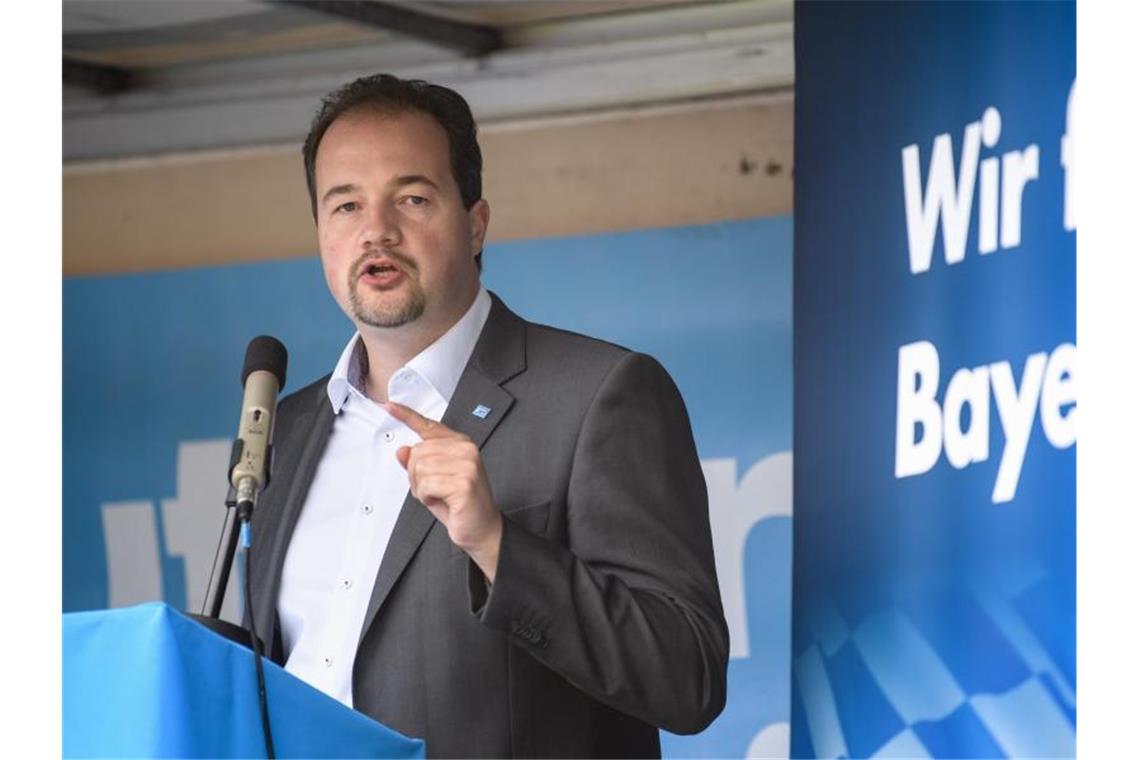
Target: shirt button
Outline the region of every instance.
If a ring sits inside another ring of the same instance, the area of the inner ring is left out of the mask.
[[[330,656],[326,656],[323,660],[325,666],[327,667],[331,667],[333,663],[333,658]]]
[[[361,508],[362,512],[367,515],[371,514],[373,511],[373,507],[368,504],[364,504]]]
[[[351,588],[352,584],[352,580],[347,578],[341,580],[340,583],[341,587],[346,590]]]
[[[395,436],[393,432],[389,431],[383,434],[383,437],[386,442],[390,443],[394,440]]]

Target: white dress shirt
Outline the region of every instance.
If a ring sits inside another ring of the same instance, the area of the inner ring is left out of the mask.
[[[335,414],[331,433],[291,540],[284,566],[278,606],[287,670],[345,704],[352,707],[352,667],[374,581],[398,515],[408,491],[408,476],[395,457],[398,447],[418,443],[419,437],[366,396],[367,356],[358,332],[345,348],[326,388]],[[387,397],[437,421],[441,420],[490,311],[490,297],[482,287],[471,307],[451,329],[390,376]]]

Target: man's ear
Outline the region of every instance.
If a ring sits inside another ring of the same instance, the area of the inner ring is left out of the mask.
[[[469,233],[470,252],[472,256],[478,255],[483,249],[490,216],[490,208],[488,202],[483,198],[474,203],[468,212],[469,218]]]

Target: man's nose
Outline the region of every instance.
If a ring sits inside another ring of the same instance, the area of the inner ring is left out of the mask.
[[[398,245],[401,240],[401,236],[398,217],[396,211],[382,204],[372,213],[367,216],[367,222],[362,229],[362,243],[369,244],[379,247],[386,247]]]

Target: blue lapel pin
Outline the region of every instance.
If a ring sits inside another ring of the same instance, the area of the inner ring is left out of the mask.
[[[485,419],[492,410],[488,407],[479,403],[472,411],[471,414],[481,419]]]

